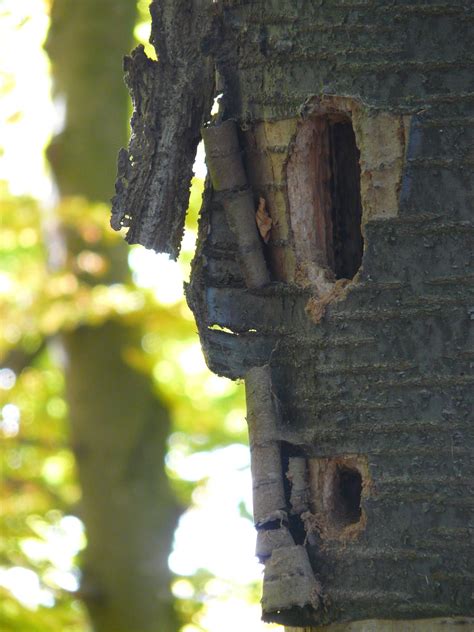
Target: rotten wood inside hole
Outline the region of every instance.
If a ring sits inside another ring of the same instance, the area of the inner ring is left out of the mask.
[[[361,265],[363,250],[363,241],[361,229],[362,208],[360,190],[360,155],[351,121],[347,115],[333,114],[313,117],[304,122],[298,131],[287,167],[288,195],[290,210],[290,217],[300,282],[318,285],[323,270],[329,280],[352,279]]]

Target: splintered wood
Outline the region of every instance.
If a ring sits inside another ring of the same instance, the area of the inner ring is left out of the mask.
[[[228,120],[220,124],[204,127],[201,132],[205,147],[207,163],[213,188],[217,192],[221,193],[227,221],[236,238],[241,263],[247,287],[252,288],[259,288],[270,282],[269,274],[263,253],[255,216],[255,206],[252,192],[248,185],[241,157],[240,149],[235,122]]]
[[[256,214],[256,221],[259,232],[264,242],[268,243],[273,222],[266,208],[266,203],[264,198],[260,197],[258,206]]]
[[[321,592],[321,588],[314,575],[305,546],[296,545],[288,527],[287,503],[285,496],[280,445],[277,434],[278,420],[278,408],[277,401],[273,394],[269,366],[251,368],[245,376],[252,477],[253,481],[253,500],[254,522],[257,529],[257,556],[265,565],[262,604],[264,618],[269,615],[284,610],[309,607],[318,610]],[[299,504],[303,503],[302,496],[301,463],[294,461],[291,466],[290,474],[297,482],[295,492],[300,499]]]
[[[111,227],[115,230],[128,227],[126,239],[130,244],[141,244],[158,252],[167,252],[174,260],[178,257],[182,238],[196,151],[200,138],[200,128],[210,115],[214,93],[214,62],[203,50],[203,43],[211,37],[213,21],[209,19],[209,2],[202,0],[189,0],[185,3],[174,0],[161,0],[151,3],[152,23],[151,41],[155,47],[158,61],[150,59],[140,44],[124,61],[125,79],[133,100],[134,112],[131,121],[132,130],[128,150],[122,149],[119,154],[115,196],[112,201]]]

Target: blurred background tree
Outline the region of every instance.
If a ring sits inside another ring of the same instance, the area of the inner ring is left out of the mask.
[[[59,337],[64,355],[66,397],[71,425],[71,444],[75,456],[82,493],[81,514],[87,533],[87,544],[82,563],[81,595],[88,608],[95,630],[122,632],[175,631],[177,627],[172,606],[167,562],[177,517],[177,507],[164,470],[164,459],[170,423],[169,414],[153,386],[150,374],[132,358],[140,347],[143,324],[111,314],[101,323],[80,323]],[[65,103],[64,129],[51,143],[48,154],[62,202],[52,260],[60,259],[56,253],[64,242],[66,268],[75,272],[78,283],[91,290],[130,283],[126,247],[116,241],[104,239],[105,226],[89,223],[78,225],[69,208],[72,196],[82,196],[84,204],[109,201],[113,188],[116,153],[126,141],[128,100],[118,60],[133,46],[133,32],[136,21],[136,6],[128,0],[54,0],[46,49],[52,62],[53,85],[57,96]]]
[[[221,630],[225,611],[226,629],[260,630],[256,563],[250,560],[254,529],[248,519],[250,484],[241,387],[210,374],[205,368],[191,315],[182,298],[181,287],[192,254],[202,182],[195,181],[180,269],[166,259],[139,249],[129,249],[107,228],[118,148],[126,142],[130,104],[122,79],[121,59],[149,29],[147,3],[124,0],[56,0],[50,2],[3,0],[0,4],[2,61],[8,60],[1,75],[3,153],[0,157],[2,214],[0,237],[0,432],[3,440],[0,521],[0,630],[129,632]],[[29,58],[47,31],[49,17],[51,21],[46,47],[51,60],[58,132],[47,150],[56,185],[55,202],[38,192],[37,131],[47,140],[52,123],[41,117],[40,76],[47,85],[47,61],[36,64]],[[169,566],[168,561],[178,517],[191,502],[192,508],[182,516]]]

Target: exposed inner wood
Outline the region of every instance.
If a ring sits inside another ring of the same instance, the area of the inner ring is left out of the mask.
[[[327,291],[326,283],[338,279],[353,279],[362,262],[363,244],[361,229],[362,207],[360,193],[360,156],[350,118],[340,114],[313,116],[303,124],[296,137],[294,147],[287,166],[290,218],[298,266],[297,279],[300,283],[315,285],[323,292]]]
[[[327,121],[322,117],[316,117],[304,123],[297,135],[293,151],[288,163],[287,172],[291,227],[296,253],[299,278],[310,284],[315,284],[320,276],[320,268],[328,270],[334,266],[332,244],[332,224],[330,210],[332,205],[331,190],[330,145]]]
[[[335,539],[348,540],[358,537],[366,527],[366,517],[363,507],[364,500],[368,497],[370,489],[370,480],[367,461],[365,457],[359,455],[309,459],[310,512],[302,515],[308,531],[314,530],[318,532],[322,539]]]

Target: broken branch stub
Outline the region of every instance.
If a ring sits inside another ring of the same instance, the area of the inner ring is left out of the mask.
[[[268,270],[262,250],[262,245],[259,235],[255,217],[255,205],[252,192],[247,183],[247,179],[242,161],[235,121],[228,120],[221,123],[203,128],[202,133],[206,154],[206,159],[214,191],[223,193],[223,204],[228,224],[237,241],[239,256],[247,287],[252,288],[259,288],[269,283],[270,279]]]
[[[153,3],[150,8],[153,17],[152,40],[157,50],[158,62],[148,58],[142,46],[137,47],[125,61],[126,83],[130,90],[134,108],[131,124],[132,132],[128,150],[122,149],[119,154],[116,193],[113,199],[111,225],[116,231],[127,226],[126,240],[165,253],[176,259],[179,253],[193,172],[193,164],[200,135],[200,129],[211,111],[214,87],[214,69],[212,61],[201,49],[208,48],[214,26],[209,10],[212,6],[211,0],[161,0]]]

